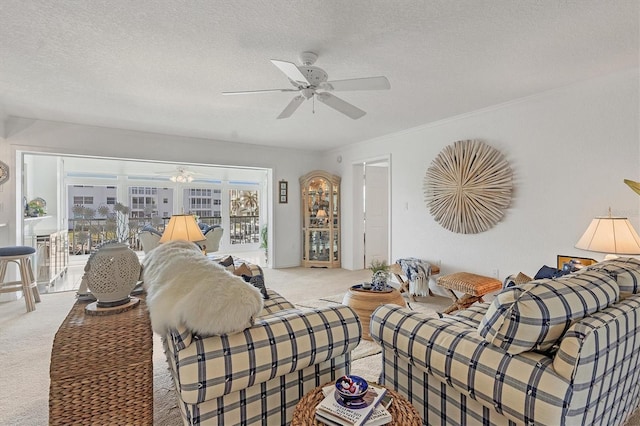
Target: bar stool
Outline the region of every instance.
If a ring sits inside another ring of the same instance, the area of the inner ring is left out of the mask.
[[[36,310],[35,303],[41,301],[39,293],[32,269],[30,256],[36,251],[33,247],[27,246],[13,246],[9,247],[4,247],[0,248],[0,293],[5,293],[22,291],[25,299],[27,313]],[[7,267],[10,262],[17,263],[21,280],[5,282],[5,278]]]

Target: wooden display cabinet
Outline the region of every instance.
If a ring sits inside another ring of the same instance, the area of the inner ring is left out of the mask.
[[[303,226],[303,250],[302,267],[316,267],[337,268],[341,267],[340,238],[340,182],[341,178],[324,171],[317,170],[300,177]]]

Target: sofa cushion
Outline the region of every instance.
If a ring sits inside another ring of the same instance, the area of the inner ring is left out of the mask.
[[[235,270],[235,266],[234,262],[233,257],[229,255],[218,262],[221,266],[222,266],[228,271],[233,273]]]
[[[527,283],[527,282],[532,281],[532,278],[521,272],[517,273],[519,274],[513,274],[509,276],[504,280],[503,284],[503,288],[506,288]]]
[[[620,297],[625,298],[632,294],[640,293],[640,260],[633,258],[622,257],[601,262],[587,267],[590,270],[600,271],[608,274],[615,279],[620,289]]]
[[[244,281],[249,283],[258,289],[259,289],[262,295],[263,299],[269,299],[269,295],[264,281],[264,276],[262,275],[248,276],[250,275],[241,275]]]
[[[487,341],[512,354],[516,354],[532,350],[547,351],[553,347],[569,327],[572,322],[604,308],[616,302],[619,296],[619,288],[614,279],[604,272],[583,270],[557,279],[543,279],[508,288],[497,295],[489,307],[478,328],[480,335]]]
[[[247,265],[247,264],[243,262],[239,266],[235,267],[233,273],[238,276],[244,276],[242,275],[252,276],[253,274],[252,270]]]
[[[627,375],[632,378],[631,373],[619,368],[616,374],[613,370],[623,364],[625,359],[632,364],[637,376],[637,361],[634,362],[633,357],[638,358],[637,349],[638,329],[639,325],[638,312],[640,308],[640,296],[631,296],[603,311],[597,312],[592,315],[574,323],[566,333],[553,360],[553,367],[557,374],[576,384],[581,383],[588,386],[598,376],[608,376],[612,378],[614,374]]]

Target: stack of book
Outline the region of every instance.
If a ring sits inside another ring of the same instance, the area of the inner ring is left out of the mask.
[[[346,403],[337,393],[334,384],[325,386],[322,390],[324,398],[316,408],[316,419],[321,422],[328,425],[349,426],[376,426],[385,425],[391,422],[392,417],[387,409],[390,405],[392,401],[385,388],[369,383],[367,392],[362,400]]]

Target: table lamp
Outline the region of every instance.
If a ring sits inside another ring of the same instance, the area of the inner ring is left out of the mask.
[[[616,258],[620,255],[636,255],[640,254],[640,238],[628,219],[624,217],[612,217],[610,208],[609,215],[605,217],[597,217],[593,219],[585,232],[576,244],[575,248],[591,251],[606,253],[605,260]]]
[[[182,240],[194,242],[205,241],[206,238],[200,229],[193,215],[189,214],[178,214],[171,217],[159,241],[161,243],[176,240]]]

